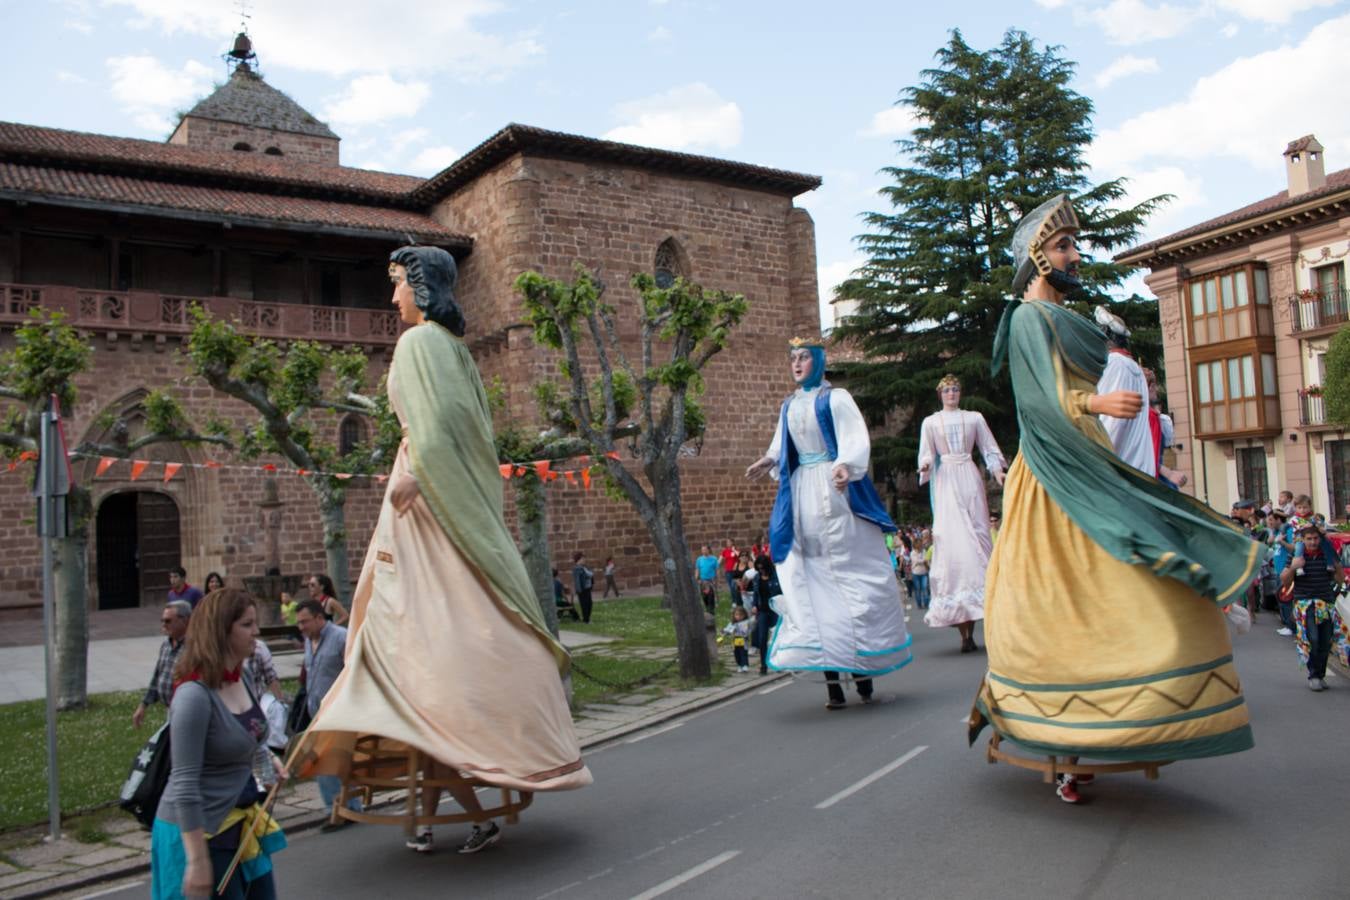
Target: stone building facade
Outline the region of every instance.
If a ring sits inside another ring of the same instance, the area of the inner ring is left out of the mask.
[[[1145,281],[1159,300],[1166,364],[1168,406],[1175,421],[1177,465],[1192,477],[1187,490],[1225,513],[1236,500],[1274,498],[1282,489],[1311,496],[1316,510],[1340,521],[1350,496],[1350,445],[1343,428],[1327,421],[1320,392],[1325,377],[1324,358],[1330,338],[1350,320],[1346,266],[1350,251],[1350,168],[1326,174],[1322,147],[1312,135],[1291,142],[1284,152],[1287,190],[1119,255],[1116,260],[1150,269]]]
[[[95,348],[93,368],[80,379],[78,405],[66,415],[68,442],[100,437],[109,419],[120,417],[135,436],[146,391],[169,387],[200,419],[214,413],[243,423],[249,411],[188,375],[179,357],[191,302],[280,343],[300,338],[362,348],[371,360],[372,384],[385,369],[400,331],[385,271],[388,252],[409,237],[450,250],[460,263],[459,295],[469,323],[466,338],[486,380],[502,380],[508,414],[525,423],[535,418],[533,385],[555,371],[551,354],[534,346],[511,282],[525,269],[568,278],[575,261],[601,271],[627,339],[637,340],[631,273],[656,270],[747,295],[749,316],[707,371],[707,432],[683,470],[690,541],[749,540],[765,529],[773,488],[744,481],[743,472],[770,441],[779,400],[790,388],[783,351],[789,336],[819,333],[813,224],[792,198],[820,184],[813,176],[509,125],[439,174],[426,180],[344,167],[338,161],[338,137],[254,73],[236,71],[225,87],[190,110],[167,144],[0,122],[0,351],[13,345],[13,330],[33,306],[63,309]],[[124,462],[97,476],[93,459],[77,463],[75,474],[95,495],[88,565],[91,605],[98,609],[158,602],[170,567],[182,562],[195,584],[209,571],[245,577],[265,574],[269,529],[279,531],[279,565],[287,575],[319,570],[325,563],[317,507],[307,486],[279,459],[276,474],[240,467],[216,449],[159,445],[137,457],[222,466],[184,468],[164,483],[157,468],[133,482]],[[557,481],[549,487],[552,552],[559,564],[581,549],[595,564],[614,554],[624,587],[657,586],[661,568],[631,507]],[[40,600],[39,543],[22,514],[0,518],[0,611],[32,609]],[[349,550],[358,568],[381,501],[382,488],[353,481],[347,507]],[[30,508],[23,470],[0,477],[0,502],[8,512]],[[332,420],[333,437],[359,435],[363,422]]]

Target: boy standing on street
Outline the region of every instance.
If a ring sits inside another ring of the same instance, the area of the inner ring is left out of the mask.
[[[1329,544],[1314,524],[1304,524],[1299,532],[1300,541],[1289,565],[1282,574],[1282,583],[1293,585],[1296,640],[1300,658],[1306,664],[1309,688],[1317,693],[1326,689],[1326,668],[1332,644],[1336,644],[1343,663],[1349,663],[1346,628],[1335,611],[1335,586],[1344,583],[1344,571],[1338,557],[1327,549]]]

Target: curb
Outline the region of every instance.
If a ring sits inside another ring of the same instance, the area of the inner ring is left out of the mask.
[[[598,748],[643,730],[714,706],[790,676],[788,672],[772,672],[691,698],[689,702],[671,707],[649,717],[623,724],[580,741],[582,751]],[[16,900],[35,900],[120,879],[149,874],[148,854],[111,862],[69,875],[69,880],[61,880],[61,875],[46,881],[26,893],[23,885],[16,886],[16,892],[6,895]],[[319,827],[328,817],[324,814],[296,817],[283,827],[288,835],[302,833]],[[371,807],[377,809],[403,802],[391,800]]]

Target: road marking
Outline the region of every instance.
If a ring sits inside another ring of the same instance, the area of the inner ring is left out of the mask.
[[[635,743],[657,735],[671,731],[682,726],[685,722],[681,721],[669,725],[651,730],[627,739],[624,743]]]
[[[843,800],[889,774],[913,759],[929,748],[925,745],[920,745],[899,758],[840,792],[815,806],[816,809],[825,809]]]
[[[672,890],[731,860],[740,854],[741,850],[734,850],[725,852],[668,880],[663,882],[644,892],[632,898],[632,900],[651,900]]]
[[[793,683],[791,679],[784,679],[781,682],[759,690],[756,693],[760,695],[765,695],[789,686]]]
[[[584,883],[580,881],[576,881],[538,896],[535,900],[544,900],[549,897],[555,896],[576,887],[580,886]]]
[[[95,898],[106,896],[136,887],[146,883],[142,880],[138,880],[130,883],[123,884],[92,893],[83,895],[78,900],[92,900]]]

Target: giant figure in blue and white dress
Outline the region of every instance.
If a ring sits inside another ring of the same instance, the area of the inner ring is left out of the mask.
[[[872,699],[872,677],[898,670],[911,661],[911,636],[907,633],[900,592],[883,535],[896,530],[868,476],[870,441],[864,420],[851,395],[824,382],[825,358],[823,345],[794,338],[791,350],[792,371],[799,388],[783,403],[776,432],[767,453],[746,471],[750,477],[768,474],[780,482],[770,524],[770,547],[783,593],[774,607],[781,617],[769,647],[768,667],[781,671],[818,671],[826,674],[830,710],[846,705],[839,674],[852,675],[863,703]]]

